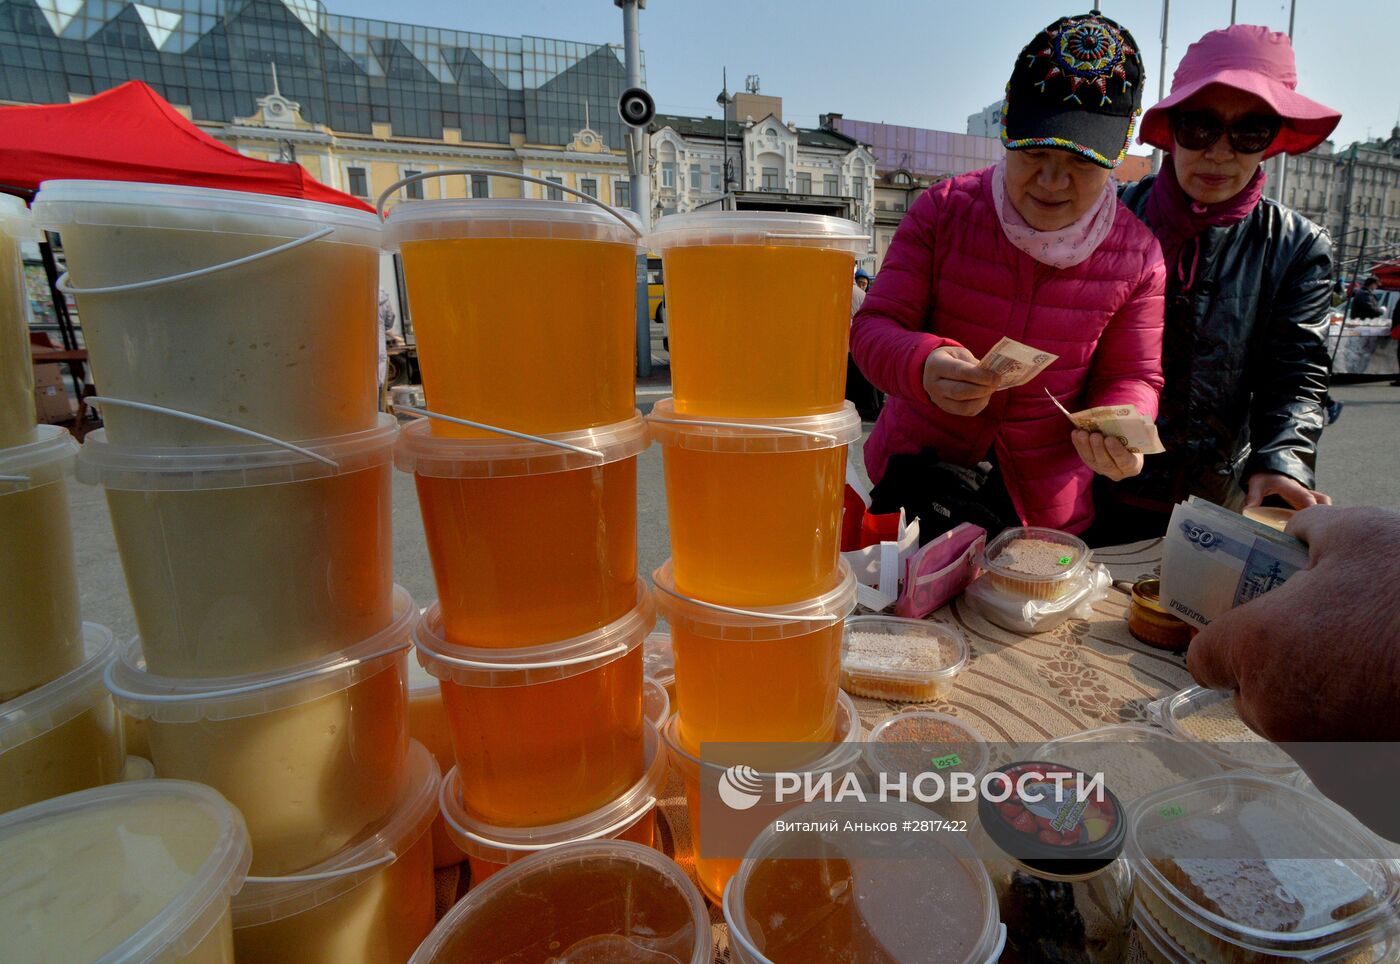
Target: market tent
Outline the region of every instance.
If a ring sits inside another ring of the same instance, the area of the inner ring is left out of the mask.
[[[1377,265],[1370,272],[1380,281],[1382,289],[1400,291],[1400,258],[1386,263]]]
[[[70,104],[0,107],[0,190],[30,199],[43,181],[59,179],[101,179],[188,185],[307,199],[372,211],[363,201],[319,183],[299,164],[274,163],[246,157],[203,132],[144,82],[131,81],[79,102]]]

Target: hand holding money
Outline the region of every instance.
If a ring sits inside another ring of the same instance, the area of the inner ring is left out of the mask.
[[[978,362],[978,367],[998,375],[997,391],[1027,384],[1060,357],[1004,337]]]
[[[974,416],[985,408],[997,385],[997,375],[980,367],[977,358],[965,347],[947,344],[931,352],[925,361],[923,373],[923,385],[931,401],[946,413],[962,416]]]
[[[1092,433],[1096,432],[1110,438],[1116,438],[1130,453],[1143,455],[1158,454],[1165,451],[1160,439],[1154,422],[1143,415],[1131,404],[1097,407],[1071,413],[1046,389],[1046,393],[1058,408],[1078,429]]]

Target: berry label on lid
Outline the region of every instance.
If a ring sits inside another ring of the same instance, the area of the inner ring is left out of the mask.
[[[944,756],[931,758],[935,769],[942,770],[961,765],[962,761],[957,754],[948,754]]]

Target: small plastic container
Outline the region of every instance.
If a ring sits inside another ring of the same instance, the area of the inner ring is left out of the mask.
[[[1062,587],[1063,593],[1053,600],[1029,596],[1019,589],[1009,590],[993,579],[990,572],[985,571],[968,586],[962,599],[971,610],[996,626],[1021,635],[1033,635],[1051,631],[1072,618],[1087,619],[1091,617],[1093,604],[1107,597],[1111,591],[1112,580],[1109,571],[1102,564],[1092,563]]]
[[[531,433],[565,432],[623,421],[633,412],[636,324],[635,298],[638,235],[636,218],[625,211],[625,222],[599,206],[572,200],[494,199],[443,199],[398,205],[388,213],[385,225],[385,248],[401,253],[428,406],[433,411]],[[453,434],[480,435],[475,429],[459,429]]]
[[[394,416],[384,415],[374,429],[350,435],[295,443],[333,464],[269,443],[184,448],[120,446],[107,442],[107,429],[89,433],[78,456],[78,481],[103,485],[146,659],[153,672],[188,679],[278,672],[323,657],[380,632],[393,621],[391,459],[397,428]]]
[[[644,675],[663,686],[670,702],[675,701],[675,662],[670,631],[658,630],[649,634],[644,643]]]
[[[671,627],[676,679],[676,702],[682,741],[693,752],[705,743],[829,741],[836,724],[836,695],[839,690],[842,623],[855,606],[857,584],[846,562],[840,561],[839,580],[833,580],[820,595],[792,604],[741,609],[719,606],[678,592],[670,560],[653,573],[657,604]]]
[[[1196,744],[1157,727],[1138,724],[1115,724],[1096,728],[1048,741],[1032,751],[1033,758],[1052,760],[1085,772],[1103,773],[1107,784],[1126,807],[1143,796],[1222,772],[1220,764]]]
[[[649,847],[628,841],[586,841],[566,844],[519,861],[470,892],[449,911],[412,957],[409,964],[490,964],[511,958],[523,961],[646,961],[708,964],[713,956],[709,913],[699,892],[675,862]]]
[[[10,195],[0,195],[0,449],[27,444],[35,439],[36,413],[28,318],[28,296],[20,247],[21,241],[38,240],[28,210],[22,200]]]
[[[125,646],[106,672],[106,683],[127,714],[146,719],[152,760],[160,777],[197,780],[218,790],[242,811],[254,846],[253,869],[260,875],[283,876],[326,861],[391,812],[404,789],[408,750],[406,681],[411,629],[417,612],[406,590],[395,587],[395,621],[389,628],[332,656],[279,673],[215,679],[172,678],[145,672],[139,639]]]
[[[1198,629],[1171,614],[1160,602],[1160,578],[1141,579],[1132,586],[1128,623],[1129,632],[1138,640],[1154,647],[1175,652],[1184,652]]]
[[[718,904],[749,843],[770,823],[802,803],[801,798],[779,800],[775,791],[777,772],[795,772],[818,779],[829,773],[838,786],[847,774],[859,774],[863,729],[853,700],[838,690],[835,731],[829,740],[796,754],[791,744],[750,744],[742,758],[693,753],[681,739],[678,714],[671,717],[663,732],[672,767],[679,772],[685,791],[696,875],[704,895]],[[747,809],[739,812],[723,803],[722,782],[730,769],[742,774],[758,800]],[[703,834],[707,825],[723,829],[724,839],[706,846]],[[717,813],[724,824],[710,823]]]
[[[1032,599],[1055,600],[1071,592],[1091,558],[1091,551],[1084,541],[1068,533],[1041,527],[1019,527],[1005,530],[987,545],[979,562],[989,580],[1000,589]]]
[[[117,646],[110,631],[94,623],[83,623],[85,661],[64,676],[0,705],[0,813],[69,793],[120,781],[124,772],[124,752],[121,723],[115,704],[103,685],[103,671],[113,659]]]
[[[573,842],[600,839],[622,839],[648,846],[655,844],[655,809],[668,773],[668,757],[658,732],[648,731],[645,735],[645,769],[641,778],[612,802],[580,818],[545,826],[521,828],[491,826],[473,819],[462,806],[461,785],[455,767],[443,780],[440,805],[453,844],[465,853],[471,870],[471,883],[474,888],[506,867],[531,855]]]
[[[1233,702],[1233,694],[1227,691],[1216,691],[1192,685],[1167,698],[1160,710],[1163,725],[1172,733],[1197,745],[1226,769],[1250,769],[1266,775],[1286,777],[1298,770],[1298,765],[1282,748],[1254,732],[1239,717]]]
[[[76,792],[0,816],[0,862],[7,883],[0,890],[0,933],[4,934],[7,961],[165,962],[188,961],[204,964],[234,964],[229,900],[243,885],[250,858],[250,845],[240,814],[210,787],[181,781],[149,780]]]
[[[1389,859],[1373,835],[1337,806],[1258,774],[1237,772],[1217,775],[1144,797],[1132,809],[1125,852],[1137,870],[1135,890],[1139,918],[1147,916],[1158,926],[1154,938],[1168,949],[1159,959],[1255,964],[1289,961],[1393,961],[1400,901],[1400,865]]]
[[[50,425],[31,427],[31,441],[0,450],[0,478],[0,506],[0,704],[75,670],[83,660],[83,633],[75,572],[75,560],[69,508],[69,475],[79,445],[65,429]],[[0,275],[6,268],[0,260]]]
[[[855,696],[904,702],[926,702],[945,698],[969,660],[970,651],[965,636],[955,628],[930,621],[877,615],[849,616],[844,623],[841,688]]]
[[[441,611],[435,603],[422,615],[415,632],[418,660],[440,682],[466,811],[475,819],[494,826],[529,827],[566,821],[588,814],[615,799],[642,776],[646,723],[642,708],[642,643],[656,619],[649,592],[638,586],[633,608],[621,618],[591,633],[541,647],[473,649],[453,645],[444,638]]]
[[[440,423],[421,420],[404,426],[394,457],[399,470],[414,474],[447,640],[456,646],[503,649],[540,646],[596,630],[625,615],[636,603],[636,456],[648,446],[647,426],[635,411],[629,419],[603,427],[548,436],[553,441],[592,450],[602,456],[562,449],[544,442],[499,438],[441,438]]]
[[[391,812],[379,825],[330,858],[298,874],[284,877],[251,877],[232,903],[234,946],[239,960],[286,964],[314,961],[360,964],[407,960],[436,922],[431,825],[436,813],[441,774],[431,753],[414,741],[409,747],[405,787]]]
[[[906,710],[883,718],[872,727],[866,739],[866,762],[878,782],[880,774],[901,775],[910,781],[904,799],[921,804],[951,820],[959,820],[971,823],[977,815],[977,800],[957,801],[950,799],[950,789],[947,782],[937,799],[925,803],[917,798],[914,782],[920,773],[933,772],[949,781],[954,774],[969,774],[978,782],[989,771],[991,762],[990,744],[971,724],[956,717],[931,711]],[[926,795],[933,795],[933,788],[924,790]]]
[[[662,685],[655,680],[644,676],[643,681],[643,716],[651,725],[659,730],[670,717],[670,701],[666,691]]]
[[[155,779],[155,772],[153,764],[146,758],[128,754],[125,759],[122,776],[122,782],[128,782]]]
[[[681,593],[715,603],[737,606],[779,605],[821,594],[835,582],[848,445],[861,436],[861,422],[852,402],[824,414],[798,417],[720,421],[679,412],[672,399],[661,399],[647,416],[653,438],[661,445],[676,586]]]
[[[92,366],[106,396],[173,408],[290,440],[323,438],[371,430],[376,423],[379,334],[375,321],[380,272],[380,224],[374,215],[342,206],[248,192],[120,181],[48,180],[33,203],[35,224],[61,234]],[[144,411],[108,406],[102,412],[112,442],[140,446],[226,445],[231,441],[227,431]]]
[[[649,247],[663,256],[672,377],[678,411],[715,417],[768,418],[824,413],[843,405],[854,259],[870,250],[870,241],[858,223],[825,215],[755,211],[705,211],[662,217],[648,236]]]
[[[811,961],[935,961],[950,964],[990,964],[998,959],[1005,938],[992,885],[980,861],[962,835],[951,833],[863,833],[846,827],[895,825],[928,819],[926,812],[909,803],[812,802],[793,811],[784,818],[790,823],[843,829],[767,829],[754,841],[740,868],[725,888],[723,910],[735,964],[793,964]]]

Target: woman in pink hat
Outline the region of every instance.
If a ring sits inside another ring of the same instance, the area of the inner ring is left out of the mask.
[[[1169,274],[1163,363],[1166,380],[1157,423],[1166,454],[1150,459],[1139,477],[1100,487],[1094,542],[1119,542],[1163,534],[1172,506],[1192,494],[1235,509],[1273,497],[1296,509],[1331,500],[1313,490],[1317,442],[1324,426],[1329,367],[1326,337],[1332,264],[1329,240],[1320,228],[1291,209],[1263,197],[1263,160],[1278,153],[1301,154],[1319,145],[1336,127],[1340,114],[1297,93],[1293,50],[1287,37],[1260,26],[1238,25],[1208,33],[1189,48],[1175,74],[1171,95],[1145,113],[1139,139],[1166,152],[1161,172],[1123,190],[1121,200],[1151,227],[1162,246]]]

